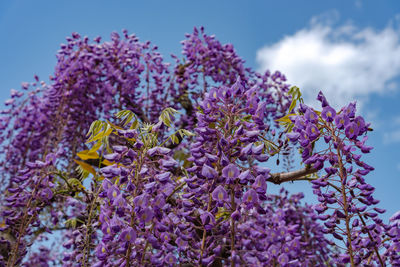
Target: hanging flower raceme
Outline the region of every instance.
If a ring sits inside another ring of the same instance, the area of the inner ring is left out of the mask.
[[[200,250],[199,261],[191,264],[207,264],[218,261],[218,257],[225,257],[228,262],[233,261],[240,264],[247,250],[240,249],[241,245],[238,240],[232,239],[240,225],[245,222],[244,218],[245,214],[254,213],[266,214],[262,202],[266,200],[267,180],[271,170],[248,163],[257,161],[265,163],[274,152],[274,147],[272,142],[268,140],[269,129],[264,123],[265,103],[254,88],[247,89],[239,77],[236,82],[230,87],[213,88],[200,103],[201,111],[197,113],[197,128],[194,129],[197,134],[196,140],[191,147],[191,156],[188,160],[193,161],[193,166],[188,169],[190,176],[185,180],[188,186],[183,192],[184,203],[182,213],[184,220],[188,221],[192,232],[192,237],[189,241],[189,246]],[[236,255],[229,258],[226,254]],[[193,209],[194,205],[198,209]]]
[[[396,256],[388,252],[382,252],[382,248],[390,248],[384,242],[388,240],[388,230],[394,228],[387,225],[377,215],[385,211],[374,206],[380,201],[373,198],[374,187],[366,183],[364,176],[375,169],[360,159],[363,153],[369,153],[372,148],[366,145],[368,126],[361,116],[356,116],[356,104],[352,103],[337,112],[331,107],[321,92],[317,98],[322,104],[322,112],[318,112],[303,104],[299,107],[299,114],[290,117],[294,125],[293,132],[287,134],[288,139],[301,145],[303,162],[315,170],[323,170],[325,174],[312,181],[314,192],[318,197],[320,204],[316,205],[315,209],[320,214],[319,218],[325,221],[325,227],[324,232],[330,233],[337,239],[344,242],[347,252],[338,258],[338,264],[350,263],[354,265],[366,264],[373,261],[380,265],[384,265],[386,261],[397,262]],[[320,148],[315,142],[323,138],[327,148]]]
[[[54,178],[50,171],[54,168],[55,154],[48,154],[44,162],[40,161],[28,162],[25,169],[19,171],[18,175],[12,178],[11,182],[11,186],[5,199],[4,208],[1,213],[2,223],[0,230],[3,234],[1,239],[4,251],[10,251],[10,254],[2,255],[0,262],[3,265],[13,266],[21,263],[22,258],[27,252],[27,247],[30,245],[27,237],[35,236],[35,231],[39,231],[43,228],[45,229],[50,226],[45,225],[46,221],[42,221],[40,216],[44,209],[52,200],[54,195],[53,191],[55,187],[53,183]],[[58,222],[51,219],[55,224]]]

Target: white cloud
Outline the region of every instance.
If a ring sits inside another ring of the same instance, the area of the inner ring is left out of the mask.
[[[338,27],[333,26],[332,15],[328,18],[314,17],[309,26],[291,35],[286,36],[275,44],[268,45],[257,51],[257,61],[260,67],[260,71],[271,70],[281,70],[286,76],[289,83],[300,87],[308,103],[316,103],[314,100],[319,90],[323,91],[330,103],[338,108],[356,99],[359,104],[364,104],[373,93],[381,94],[394,91],[398,87],[394,79],[400,76],[400,31],[390,24],[380,32],[370,28],[359,29],[348,23]]]
[[[386,144],[399,143],[400,141],[400,129],[397,129],[397,130],[386,132],[384,133],[383,138],[383,143]]]
[[[383,144],[388,145],[390,145],[396,143],[400,143],[400,116],[398,116],[391,119],[390,120],[390,124],[386,126],[385,132],[383,134]],[[400,162],[398,166],[400,167]]]

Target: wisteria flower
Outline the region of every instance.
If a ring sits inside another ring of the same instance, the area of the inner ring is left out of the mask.
[[[201,173],[203,176],[209,179],[213,179],[217,177],[218,175],[217,171],[213,168],[207,165],[203,165]]]
[[[166,264],[168,264],[168,266],[172,266],[175,265],[176,261],[176,260],[175,256],[171,253],[168,253],[164,260],[165,265]]]
[[[354,118],[356,110],[356,106],[355,102],[349,104],[344,108],[343,109],[344,114],[350,118]]]
[[[111,185],[107,191],[107,195],[110,200],[114,200],[120,193],[120,191],[116,186],[112,185],[112,187]]]
[[[257,203],[258,205],[258,195],[254,189],[251,189],[247,190],[243,196],[242,202],[246,203],[247,207],[254,207]]]
[[[119,239],[122,242],[133,243],[135,241],[136,237],[136,233],[135,230],[131,227],[127,227],[129,228],[125,228],[121,233]]]
[[[321,113],[321,117],[326,121],[328,122],[332,122],[334,119],[336,115],[336,111],[331,107],[329,106],[325,106],[322,111]]]
[[[205,229],[210,230],[212,229],[215,223],[215,218],[211,213],[207,211],[203,211],[200,217],[202,223],[205,228]]]
[[[352,122],[348,124],[347,124],[345,129],[345,133],[346,135],[349,139],[353,139],[357,137],[358,136],[359,128],[358,128],[356,123]]]
[[[349,122],[349,118],[344,114],[340,114],[335,117],[335,123],[337,128],[338,126],[338,129],[344,129],[344,128]]]
[[[286,133],[287,138],[292,142],[296,142],[299,138],[300,137],[300,133],[296,132],[289,132],[291,133]]]
[[[152,220],[154,213],[151,208],[145,208],[139,212],[139,216],[140,222],[143,226],[146,223],[150,222]]]
[[[329,104],[324,95],[321,91],[318,93],[317,100],[320,101],[323,108],[327,106],[329,106]]]
[[[218,206],[223,206],[224,202],[228,201],[228,194],[224,187],[220,185],[216,187],[212,193],[212,199],[218,203]]]
[[[320,134],[320,132],[318,128],[313,124],[309,124],[306,129],[306,132],[309,137],[311,141],[316,139]]]
[[[170,181],[171,173],[169,172],[164,172],[155,176],[156,179],[161,182],[165,182]]]
[[[307,108],[307,109],[304,115],[306,119],[310,122],[314,123],[317,122],[318,118],[317,114],[310,108]]]
[[[265,176],[261,175],[258,175],[255,180],[255,181],[252,186],[256,191],[256,192],[261,193],[265,193],[267,189],[267,185]]]
[[[245,171],[241,173],[240,173],[239,177],[238,177],[241,182],[245,183],[250,180],[255,178],[251,175],[251,174],[250,170],[247,170]]]
[[[222,171],[223,177],[225,177],[226,178],[228,182],[232,182],[239,176],[240,172],[236,165],[232,164],[227,165],[229,166],[224,167]]]
[[[96,248],[96,255],[99,260],[105,260],[108,254],[108,251],[106,246],[102,241]]]
[[[48,188],[43,188],[45,189],[41,190],[40,194],[41,198],[42,198],[46,201],[50,200],[53,196],[53,193],[51,189],[47,187]]]

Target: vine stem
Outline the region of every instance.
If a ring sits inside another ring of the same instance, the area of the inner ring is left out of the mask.
[[[374,246],[374,250],[377,256],[381,266],[385,266],[377,248],[375,244]],[[360,219],[364,227],[365,227],[367,226],[364,220],[359,212],[357,212],[358,216]],[[367,231],[368,235],[371,241],[373,241],[373,239],[372,235],[371,235],[369,230],[366,227]]]
[[[149,240],[147,238],[145,245],[141,259],[140,264],[141,267],[142,265],[142,264],[144,260],[145,257],[145,253],[147,249],[149,244]],[[155,225],[153,221],[151,228],[150,229],[150,234],[153,230]]]
[[[19,249],[19,245],[21,241],[21,237],[24,235],[26,228],[34,217],[33,214],[27,221],[28,211],[29,209],[33,200],[35,194],[38,188],[45,176],[46,175],[43,175],[35,186],[29,199],[24,211],[24,216],[18,232],[18,238],[13,249],[11,253],[11,257],[8,262],[6,266],[13,267],[14,267]]]
[[[91,236],[90,238],[91,232],[91,226],[92,216],[94,208],[94,206],[97,200],[99,194],[102,188],[102,186],[101,184],[95,195],[92,202],[91,203],[89,211],[88,222],[85,238],[84,250],[83,255],[82,261],[83,267],[87,266],[89,257],[90,255],[90,248]],[[87,253],[87,258],[86,256]]]
[[[201,267],[201,264],[204,252],[206,236],[206,230],[204,227],[203,231],[201,247],[199,263],[199,267]],[[209,194],[208,192],[208,204],[207,211],[209,212],[211,208],[212,197],[210,192]]]
[[[233,267],[235,266],[235,262],[233,257],[233,253],[235,249],[235,222],[232,216],[231,217],[231,267]],[[234,199],[234,189],[235,188],[231,187],[231,205],[232,213],[235,211],[236,207]]]
[[[135,187],[134,196],[132,197],[136,197],[138,194],[139,179],[139,175],[138,175],[141,169],[143,162],[143,153],[141,153],[139,159],[139,161],[135,168],[135,175],[134,179],[135,179]],[[129,243],[127,251],[125,256],[126,262],[126,267],[130,267],[131,265],[130,261],[130,257],[132,246],[131,248],[131,243]],[[130,226],[133,227],[134,223],[135,213],[132,209],[132,212],[130,222]],[[148,241],[146,241],[146,245],[144,250],[143,253],[140,264],[141,264],[144,258],[145,252],[147,248]]]
[[[338,145],[337,150],[338,159],[339,167],[339,175],[341,179],[341,185],[342,183],[341,190],[335,186],[336,190],[341,191],[343,198],[343,207],[345,214],[346,218],[345,220],[346,224],[347,240],[348,238],[349,248],[349,252],[350,256],[351,266],[355,266],[354,263],[354,259],[352,246],[351,241],[351,237],[349,221],[350,219],[348,213],[347,207],[348,207],[345,189],[345,183],[343,183],[345,177],[344,176],[344,168],[342,160],[340,151]],[[382,259],[376,246],[374,246],[374,250],[377,256],[381,266],[385,266]],[[339,143],[338,137],[335,135],[335,131],[328,125],[325,124],[328,128],[331,133],[334,137],[336,142]],[[364,227],[366,227],[366,224],[364,220],[359,212],[357,212],[357,214],[361,221]],[[367,228],[367,233],[371,241],[373,241],[373,238],[368,229]]]
[[[351,241],[352,241],[351,237],[350,220],[350,216],[348,212],[348,207],[345,184],[345,178],[344,166],[342,160],[341,154],[338,145],[337,150],[337,151],[339,170],[339,175],[341,179],[341,191],[343,202],[343,208],[345,215],[345,221],[347,238],[348,246],[348,250],[350,257],[350,263],[352,267],[355,267],[354,260],[354,252],[353,250]],[[335,138],[335,141],[339,143],[338,137],[332,132]]]

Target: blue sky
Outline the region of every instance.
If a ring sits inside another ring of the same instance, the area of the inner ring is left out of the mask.
[[[102,36],[108,39],[111,32],[125,29],[136,34],[142,41],[149,40],[158,45],[163,55],[180,54],[180,41],[184,39],[184,34],[192,31],[193,27],[204,25],[208,34],[215,34],[222,43],[232,43],[250,67],[260,70],[267,68],[273,70],[278,69],[285,73],[290,83],[300,86],[308,102],[312,103],[317,91],[322,90],[337,108],[350,101],[357,100],[361,108],[361,113],[371,122],[374,129],[368,142],[376,148],[367,157],[367,161],[377,169],[367,177],[369,182],[376,187],[376,197],[381,200],[380,206],[387,209],[386,219],[400,208],[400,95],[400,3],[396,1],[372,1],[354,0],[332,1],[208,1],[72,1],[0,1],[0,102],[8,99],[11,88],[19,88],[22,81],[32,81],[35,73],[46,82],[56,63],[55,53],[68,35],[75,31],[90,37]],[[289,185],[292,191],[305,191],[306,183]],[[313,197],[308,197],[307,201],[313,201]]]

